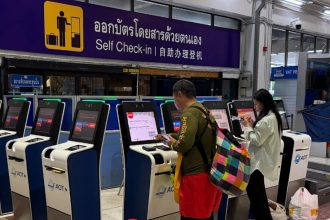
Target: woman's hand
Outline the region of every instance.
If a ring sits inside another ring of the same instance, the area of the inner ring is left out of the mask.
[[[253,121],[251,117],[252,116],[243,116],[243,122],[242,122],[245,128],[246,127],[251,127],[252,129],[253,125]]]

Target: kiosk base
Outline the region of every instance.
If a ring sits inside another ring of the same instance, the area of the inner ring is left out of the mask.
[[[11,193],[9,175],[8,170],[8,166],[6,152],[6,143],[11,140],[18,138],[18,136],[16,135],[11,135],[9,136],[0,138],[0,190],[0,206],[1,210],[0,214],[5,214],[9,213],[13,211]]]
[[[17,201],[13,203],[13,208],[15,211],[15,219],[21,219],[28,220],[32,220],[32,213],[30,205],[30,201],[28,198],[18,194],[12,192],[12,195],[13,201]]]
[[[244,219],[248,219],[250,211],[250,202],[248,196],[245,191],[245,193],[244,194],[238,197],[234,197],[226,198],[228,197],[223,195],[221,203],[219,212],[218,213],[218,220],[231,220]],[[273,186],[275,187],[266,188],[267,198],[271,200],[276,201],[278,189],[278,186]]]
[[[59,211],[49,207],[47,207],[47,214],[49,219],[56,219],[67,220],[71,220],[71,216]]]

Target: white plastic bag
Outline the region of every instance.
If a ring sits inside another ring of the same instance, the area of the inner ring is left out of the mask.
[[[271,214],[273,220],[287,220],[288,218],[286,214],[286,210],[284,206],[273,201],[268,199],[269,206]]]
[[[292,197],[289,206],[289,216],[294,220],[314,220],[317,218],[318,212],[318,196],[316,195],[311,195],[307,189],[303,187],[302,187],[297,190],[297,191]]]

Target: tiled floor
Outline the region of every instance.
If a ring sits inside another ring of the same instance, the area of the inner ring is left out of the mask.
[[[309,161],[321,164],[325,164],[329,166],[330,166],[330,158],[326,158],[316,157],[310,156],[309,159]]]
[[[123,204],[123,197],[122,193],[118,197],[117,192],[118,194],[118,188],[114,188],[116,189],[103,190],[101,194],[102,219],[103,220],[122,220]],[[329,203],[320,207],[319,211],[319,215],[317,219],[318,220],[330,220],[330,203]],[[180,218],[177,216],[174,217],[168,218],[160,218],[156,220],[177,220]],[[0,217],[0,220],[11,220],[15,219],[11,216],[3,216],[5,217]]]

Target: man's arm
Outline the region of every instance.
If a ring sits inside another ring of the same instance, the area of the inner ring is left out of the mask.
[[[198,128],[198,120],[195,116],[188,112],[181,115],[181,125],[177,141],[174,142],[171,146],[171,148],[183,154],[187,152],[193,147],[195,140],[196,135]]]

